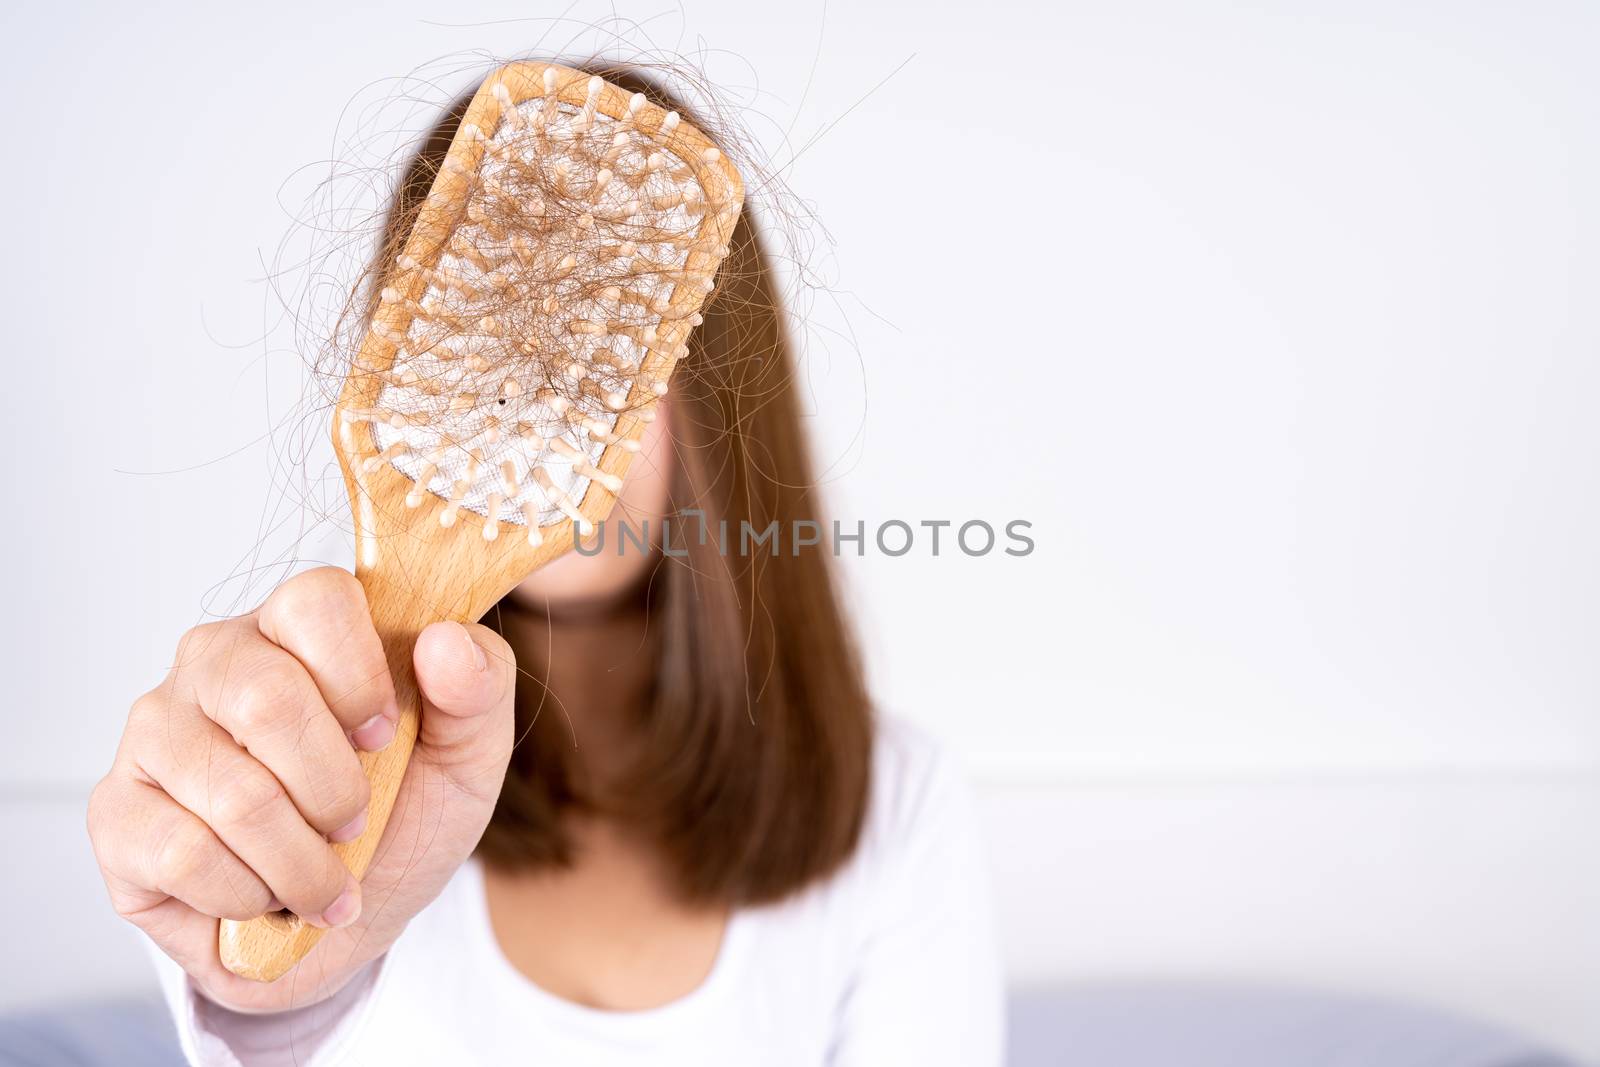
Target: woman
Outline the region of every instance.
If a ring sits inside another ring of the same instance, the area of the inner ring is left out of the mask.
[[[571,553],[527,578],[481,625],[435,624],[420,634],[413,657],[424,699],[419,742],[377,860],[358,886],[329,846],[362,832],[367,791],[354,750],[382,748],[394,735],[394,692],[359,584],[331,567],[291,578],[250,615],[190,631],[164,683],[135,703],[115,763],[91,799],[90,831],[115,907],[164,951],[163,976],[188,1054],[199,1063],[407,1063],[977,1065],[999,1062],[999,984],[968,798],[930,742],[904,726],[873,718],[822,546],[724,552],[699,530],[790,529],[819,515],[792,384],[793,362],[769,262],[753,229],[741,220],[711,304],[630,475],[600,552]],[[216,957],[217,918],[248,919],[284,906],[330,932],[279,982],[258,985],[229,974]],[[431,132],[401,180],[385,246],[406,232],[465,108],[464,99]],[[685,114],[682,104],[629,71],[596,71]],[[654,537],[655,551],[617,550],[621,523]],[[661,519],[694,510],[665,548]]]

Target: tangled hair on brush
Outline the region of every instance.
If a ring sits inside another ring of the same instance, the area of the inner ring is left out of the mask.
[[[521,62],[497,69],[471,99],[421,209],[388,235],[405,241],[384,267],[376,306],[369,300],[370,335],[354,365],[340,410],[341,426],[369,426],[376,455],[362,461],[372,471],[389,462],[413,482],[405,504],[417,509],[431,493],[446,502],[438,521],[451,527],[463,508],[483,516],[482,536],[495,541],[503,519],[522,525],[531,548],[544,544],[543,528],[569,517],[586,533],[591,521],[580,512],[588,480],[608,499],[622,488],[615,466],[632,450],[687,343],[741,210],[742,181],[718,148],[679,115],[593,75],[558,66]]]
[[[526,679],[517,693],[520,738],[496,810],[478,849],[487,862],[512,870],[566,865],[574,855],[561,815],[574,810],[614,815],[657,842],[686,901],[750,905],[777,900],[836,870],[855,850],[867,805],[873,731],[869,696],[825,550],[725,555],[712,538],[688,537],[684,557],[661,561],[648,589],[650,686],[630,710],[637,744],[620,783],[587,781],[561,716],[538,713],[546,697],[539,679]],[[706,528],[794,529],[797,523],[823,519],[795,390],[796,361],[774,263],[747,211],[738,217],[713,290],[672,378],[672,505],[702,512]],[[569,250],[538,245],[540,229],[525,213],[534,198],[545,215],[571,219],[592,210],[594,176],[570,185],[559,175],[530,167],[508,179],[519,191],[471,218],[490,240],[526,249],[527,284],[472,294],[470,321],[491,320],[489,333],[525,337],[551,320],[546,307],[618,297],[619,277],[568,278],[560,268]],[[340,337],[357,337],[383,299],[384,282],[426,198],[471,98],[463,95],[428,130],[399,174],[376,253],[348,305]],[[667,86],[695,83],[693,73],[682,68],[562,61],[678,113],[708,136],[756,189],[772,186],[748,136],[702,84],[694,106]],[[573,337],[533,333],[541,381],[519,385],[565,393],[572,404],[603,375],[574,380],[554,357]],[[689,229],[697,217],[667,191],[651,227]],[[604,239],[624,243],[631,235],[618,228]],[[456,250],[469,261],[478,251],[469,244]],[[500,613],[527,612],[507,600]]]

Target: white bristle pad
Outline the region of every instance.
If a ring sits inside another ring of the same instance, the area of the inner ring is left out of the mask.
[[[408,329],[381,388],[370,416],[379,462],[388,462],[427,491],[451,503],[441,520],[450,523],[461,508],[486,517],[485,536],[495,536],[499,522],[524,526],[530,510],[540,527],[574,515],[631,393],[647,348],[701,225],[704,192],[680,159],[664,151],[654,129],[549,98],[526,101],[503,114],[470,187],[466,213],[430,272]],[[531,233],[495,225],[510,206],[545,230]],[[559,182],[556,202],[537,182]],[[395,290],[384,291],[385,301],[400,300]]]

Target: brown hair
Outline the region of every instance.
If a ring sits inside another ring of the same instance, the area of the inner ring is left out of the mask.
[[[746,213],[739,220],[711,300],[672,381],[673,507],[703,511],[706,536],[674,535],[687,554],[658,567],[648,594],[653,685],[636,711],[641,744],[624,780],[601,797],[587,794],[575,768],[571,738],[545,704],[538,680],[518,686],[519,744],[479,853],[494,865],[522,869],[568,864],[573,853],[559,816],[569,808],[604,809],[655,839],[685,899],[703,903],[756,904],[774,901],[836,870],[855,850],[867,802],[872,740],[871,714],[861,670],[839,602],[827,553],[811,547],[797,552],[786,542],[796,523],[820,522],[820,508],[794,390],[795,362],[769,255]],[[385,227],[385,250],[402,245],[471,97],[463,97],[427,133],[402,175]],[[670,93],[633,69],[573,64],[682,115],[716,139],[717,133]],[[782,551],[736,551],[744,525],[761,532],[775,521],[782,532]],[[717,532],[726,522],[730,552],[721,552]]]

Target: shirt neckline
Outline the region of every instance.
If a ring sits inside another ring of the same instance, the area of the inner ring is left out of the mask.
[[[532,1009],[574,1026],[614,1033],[675,1026],[699,1013],[722,996],[744,954],[749,914],[736,907],[730,910],[718,950],[709,972],[695,988],[664,1004],[652,1008],[633,1010],[612,1010],[587,1006],[548,991],[515,967],[503,951],[495,935],[490,917],[481,861],[474,857],[461,868],[467,900],[466,911],[470,940],[500,978],[495,984]]]

